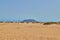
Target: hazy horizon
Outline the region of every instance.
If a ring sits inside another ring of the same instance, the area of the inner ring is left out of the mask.
[[[60,0],[0,0],[0,21],[8,21],[6,20],[10,21],[15,20],[16,21],[21,20],[19,21],[27,19],[33,19],[39,21],[45,22],[49,21],[47,22],[52,21],[53,22],[54,21],[58,21],[56,22],[60,21]]]

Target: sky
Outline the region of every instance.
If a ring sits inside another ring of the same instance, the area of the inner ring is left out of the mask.
[[[48,22],[51,21],[60,21],[60,0],[0,0],[0,21],[8,21],[6,20],[11,21],[15,21],[27,19],[34,19],[38,21]]]

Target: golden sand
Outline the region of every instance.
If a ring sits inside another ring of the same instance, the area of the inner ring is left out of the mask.
[[[25,23],[0,23],[0,40],[60,40],[60,25],[43,25],[39,23],[32,24],[32,23],[27,24]]]

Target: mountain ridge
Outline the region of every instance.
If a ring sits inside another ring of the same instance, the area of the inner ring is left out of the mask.
[[[33,19],[26,19],[20,22],[39,22]]]

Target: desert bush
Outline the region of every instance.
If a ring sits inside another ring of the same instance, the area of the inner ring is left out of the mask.
[[[3,21],[0,21],[0,23],[3,23]]]
[[[57,24],[57,22],[47,22],[45,23],[42,24],[45,25]]]
[[[23,23],[25,22],[21,22],[19,23]]]
[[[34,22],[37,23],[41,23],[39,22]]]
[[[30,22],[25,22],[28,24]]]
[[[31,22],[34,23],[36,22]]]
[[[10,23],[15,23],[11,21]]]
[[[60,24],[60,22],[57,22],[57,24]]]
[[[7,21],[4,23],[15,23],[12,21]]]
[[[43,25],[52,25],[49,23],[43,23]]]

